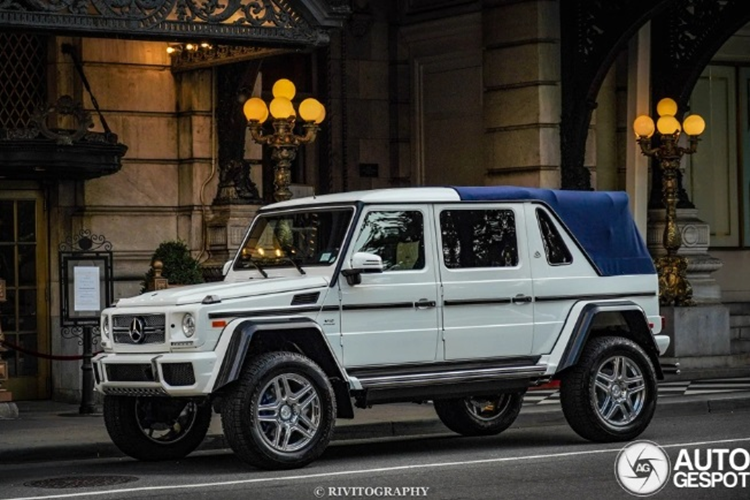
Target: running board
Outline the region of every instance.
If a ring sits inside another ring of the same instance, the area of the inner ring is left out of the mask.
[[[357,378],[364,390],[371,390],[392,389],[438,385],[448,385],[478,382],[488,382],[519,379],[532,379],[542,377],[547,370],[547,366],[531,365],[529,366],[511,366],[488,368],[479,368],[441,372],[400,374],[387,376],[361,377]]]
[[[358,408],[366,408],[375,404],[402,402],[414,402],[475,396],[494,396],[504,393],[523,393],[530,387],[537,385],[549,379],[549,376],[545,376],[546,367],[534,366],[521,366],[456,370],[447,372],[416,373],[362,378],[356,381],[362,383],[362,390],[354,392],[355,403]]]

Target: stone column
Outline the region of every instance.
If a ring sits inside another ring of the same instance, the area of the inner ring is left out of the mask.
[[[485,154],[484,162],[488,184],[506,184],[555,188],[560,186],[560,138],[561,96],[559,3],[546,0],[527,0],[514,2],[487,2],[482,13],[484,56],[483,67],[484,89],[484,114]]]
[[[632,131],[632,125],[636,117],[642,114],[649,114],[650,106],[650,49],[650,24],[647,23],[630,42],[628,49],[627,114],[626,155],[626,188],[630,199],[631,209],[635,221],[642,236],[647,233],[648,180],[649,174],[647,157],[643,155]]]

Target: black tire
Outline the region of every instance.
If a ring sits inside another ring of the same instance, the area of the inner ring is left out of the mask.
[[[523,401],[523,394],[515,393],[510,393],[491,397],[473,397],[439,400],[433,402],[436,412],[440,419],[448,428],[457,433],[466,436],[479,436],[496,435],[510,427],[516,419],[520,411]]]
[[[289,352],[269,352],[252,359],[244,369],[239,381],[224,398],[221,415],[224,433],[231,448],[242,461],[259,468],[274,470],[300,468],[317,459],[325,450],[333,435],[336,411],[335,396],[328,378],[318,365],[303,355]]]
[[[590,339],[584,349],[577,364],[561,377],[561,405],[566,419],[575,432],[585,439],[597,442],[613,442],[630,440],[640,435],[648,426],[655,411],[657,399],[657,386],[655,370],[651,361],[642,348],[634,342],[622,337],[608,336]]]
[[[150,461],[173,460],[183,458],[196,449],[204,439],[210,425],[212,412],[210,402],[183,398],[141,397],[108,396],[104,397],[104,419],[107,431],[115,445],[125,454],[142,461]]]

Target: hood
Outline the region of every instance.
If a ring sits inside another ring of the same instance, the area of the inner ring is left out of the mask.
[[[234,299],[251,296],[316,289],[329,286],[329,280],[319,276],[300,277],[257,279],[240,282],[215,282],[196,285],[185,286],[149,292],[134,297],[120,299],[117,303],[117,307],[133,307],[177,305],[200,303],[207,295],[212,295],[222,300]]]

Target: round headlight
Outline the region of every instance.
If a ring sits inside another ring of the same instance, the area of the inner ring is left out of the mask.
[[[102,336],[109,338],[111,332],[109,316],[107,315],[103,315],[102,318],[101,326],[101,330]]]
[[[184,334],[188,337],[192,337],[195,333],[196,326],[194,318],[192,314],[188,313],[183,316],[182,325],[182,329]]]

